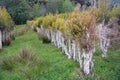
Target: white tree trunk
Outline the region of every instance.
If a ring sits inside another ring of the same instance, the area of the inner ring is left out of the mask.
[[[32,23],[31,28],[34,29],[34,25]]]
[[[96,7],[96,2],[97,4],[96,0],[94,0],[94,2],[93,6]]]
[[[0,29],[0,49],[2,49],[2,33]]]
[[[58,48],[62,47],[61,46],[61,40],[62,34],[58,29],[56,32],[56,40]]]
[[[47,38],[50,39],[50,33],[49,29],[46,29],[45,33],[46,33]]]
[[[109,46],[110,42],[110,38],[109,40],[107,37],[108,32],[109,34],[108,29],[105,25],[104,27],[104,23],[100,23],[102,24],[98,25],[98,34],[100,42],[100,47],[102,51],[102,57],[106,57],[107,55],[107,50]]]
[[[62,44],[61,46],[61,40],[62,34],[59,30],[58,32],[58,48],[61,48]]]
[[[54,41],[55,46],[58,46],[58,34],[56,30],[54,33],[54,38],[55,36]]]
[[[72,42],[72,47],[73,59],[76,60],[76,43],[74,39]]]
[[[77,47],[78,59],[78,61],[80,65],[80,67],[81,69],[83,65],[82,64],[82,53],[81,55],[79,44]]]
[[[103,58],[107,56],[108,47],[110,43],[110,40],[108,39],[101,39],[100,41],[100,45],[102,52],[102,56]]]
[[[70,56],[68,57],[71,58],[72,56],[72,51],[71,40],[69,38],[68,43],[68,52]]]
[[[71,56],[68,51],[68,48],[66,47],[68,47],[66,43],[65,44],[65,40],[64,37],[61,37],[62,50],[62,52],[66,54],[69,60],[71,57]]]
[[[56,45],[56,40],[55,37],[56,39],[55,32],[52,31],[51,33],[52,41],[53,45]]]
[[[36,29],[38,34],[40,33],[40,28],[37,27]]]
[[[61,41],[62,47],[62,51],[64,54],[64,38],[62,36]]]
[[[83,66],[83,70],[84,74],[90,74],[91,73],[92,74],[93,73],[93,69],[94,65],[92,57],[93,57],[93,50],[90,51],[86,53],[84,49],[83,51],[83,59],[84,57]]]

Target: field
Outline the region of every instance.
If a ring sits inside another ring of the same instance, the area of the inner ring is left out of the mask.
[[[80,74],[79,65],[76,61],[74,61],[71,59],[67,59],[67,57],[62,53],[60,49],[57,48],[51,44],[43,44],[41,40],[42,39],[39,39],[37,34],[33,31],[29,29],[27,29],[26,32],[23,33],[25,34],[17,35],[15,40],[13,41],[12,42],[10,46],[5,46],[0,52],[0,80],[119,80],[120,78],[120,50],[113,51],[109,50],[108,55],[108,57],[104,59],[102,57],[101,59],[101,54],[100,50],[97,50],[95,54],[94,52],[94,62],[95,60],[94,68],[95,76],[93,77],[87,76],[83,78]],[[31,58],[27,57],[24,59],[25,58],[20,58],[20,53],[22,49],[26,49],[28,52]],[[17,31],[16,32],[17,34]],[[34,59],[31,59],[32,58]]]

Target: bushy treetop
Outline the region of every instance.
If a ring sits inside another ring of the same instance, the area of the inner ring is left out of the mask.
[[[11,17],[7,11],[4,7],[0,7],[0,28],[2,29],[6,28],[10,28],[14,26],[14,23]]]

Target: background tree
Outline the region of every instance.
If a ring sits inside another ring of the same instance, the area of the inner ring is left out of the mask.
[[[74,3],[69,0],[64,0],[62,5],[61,12],[65,13],[66,12],[72,12],[74,9]]]
[[[25,23],[28,18],[29,20],[30,13],[29,15],[30,10],[29,12],[30,8],[30,6],[28,4],[26,0],[2,0],[2,5],[4,5],[7,9],[11,16],[15,22],[17,24],[21,24]]]
[[[58,1],[54,0],[49,0],[47,4],[46,5],[47,9],[47,13],[51,12],[52,13],[56,13],[58,11],[59,5],[59,0]]]

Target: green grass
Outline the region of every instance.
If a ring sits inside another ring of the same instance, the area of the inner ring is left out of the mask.
[[[67,57],[58,49],[54,46],[50,44],[43,44],[41,40],[39,40],[37,34],[33,31],[29,30],[29,31],[22,35],[16,37],[16,40],[12,42],[10,46],[6,46],[1,50],[0,55],[0,80],[119,80],[120,78],[120,50],[114,51],[109,51],[108,53],[108,57],[104,59],[101,58],[101,53],[98,49],[97,51],[94,55],[95,62],[94,67],[95,65],[95,77],[93,77],[87,76],[83,78],[84,77],[79,76],[80,69],[79,68],[79,64],[71,59],[67,59]],[[22,48],[27,48],[30,52],[34,54],[37,60],[38,61],[32,64],[28,64],[31,62],[29,61],[19,61],[18,57]],[[7,69],[6,68],[2,63],[2,60],[4,60],[10,63],[11,64],[7,64],[7,67],[11,67]]]

